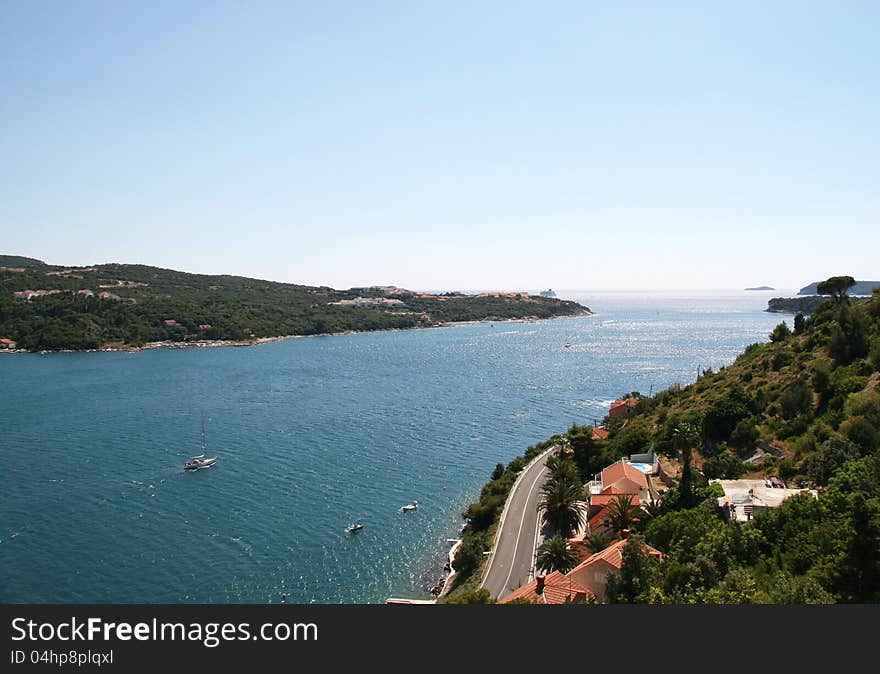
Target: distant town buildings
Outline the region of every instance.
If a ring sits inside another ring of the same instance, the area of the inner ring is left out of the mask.
[[[330,305],[360,307],[393,307],[406,306],[402,300],[383,297],[376,298],[359,296],[353,299],[346,299],[330,303]]]
[[[19,299],[28,301],[35,297],[40,297],[59,294],[65,292],[59,289],[43,290],[32,290],[28,289],[21,291],[16,291],[12,293],[14,299]]]

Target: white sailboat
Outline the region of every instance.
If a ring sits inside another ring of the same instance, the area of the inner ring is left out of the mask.
[[[192,457],[184,463],[184,469],[188,471],[193,471],[211,467],[216,463],[218,456],[207,458],[207,446],[205,420],[203,416],[202,441],[202,454]]]

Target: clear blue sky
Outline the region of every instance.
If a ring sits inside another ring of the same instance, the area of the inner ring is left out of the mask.
[[[834,274],[880,279],[880,3],[820,2],[313,2],[1,2],[0,30],[0,252],[33,256],[58,264],[137,262],[203,273],[230,273],[338,287],[381,282],[416,288],[738,288],[759,283],[792,288]]]

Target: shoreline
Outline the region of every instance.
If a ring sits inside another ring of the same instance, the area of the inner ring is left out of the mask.
[[[110,353],[123,352],[134,353],[157,348],[183,349],[241,347],[259,346],[290,339],[343,336],[348,335],[406,331],[461,327],[490,323],[534,323],[552,320],[593,316],[597,314],[586,308],[584,312],[576,314],[553,316],[545,318],[527,317],[494,320],[482,319],[463,321],[452,321],[429,325],[404,328],[385,328],[377,330],[348,330],[331,333],[321,333],[309,335],[285,335],[239,340],[200,340],[181,342],[167,340],[147,343],[141,346],[105,346],[95,349],[68,349],[29,351],[25,349],[8,349],[0,350],[0,354],[33,354],[42,355],[68,353]]]

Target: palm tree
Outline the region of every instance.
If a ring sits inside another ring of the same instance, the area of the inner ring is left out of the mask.
[[[559,454],[554,454],[547,459],[545,464],[550,474],[550,479],[567,479],[573,481],[579,481],[580,477],[576,466],[570,457]]]
[[[551,573],[555,571],[566,573],[575,567],[578,562],[578,556],[576,552],[568,547],[567,541],[561,537],[557,536],[547,540],[539,546],[536,558],[536,569],[547,573]]]
[[[591,551],[595,553],[605,549],[612,543],[613,539],[611,535],[606,531],[600,529],[592,534],[585,536],[585,541],[589,546]]]
[[[621,494],[614,496],[606,507],[606,521],[615,531],[620,532],[631,527],[636,520],[640,511],[639,507],[632,504],[630,494]]]
[[[560,535],[568,538],[581,527],[584,521],[584,512],[581,500],[582,496],[582,488],[579,482],[566,479],[551,479],[542,486],[542,499],[537,509],[542,513],[542,521]]]

